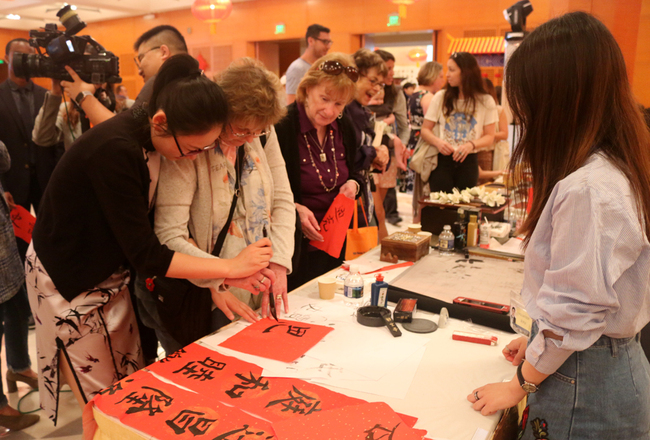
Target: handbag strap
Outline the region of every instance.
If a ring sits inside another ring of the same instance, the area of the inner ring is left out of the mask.
[[[355,202],[355,207],[353,215],[353,229],[354,231],[358,231],[358,211],[356,204],[357,205]],[[357,203],[361,206],[364,217],[366,224],[366,226],[370,226],[369,225],[363,201],[359,198]]]
[[[234,192],[228,218],[220,232],[212,252],[212,255],[218,257],[224,244],[225,238],[233,217],[237,202],[238,197],[240,193],[240,181],[245,153],[245,149],[242,145],[238,150],[235,166],[236,178]]]

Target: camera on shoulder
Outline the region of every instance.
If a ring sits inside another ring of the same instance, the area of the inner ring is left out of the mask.
[[[76,11],[72,10],[70,5],[66,5],[56,13],[66,31],[60,31],[55,23],[49,23],[39,30],[30,30],[30,45],[36,48],[37,54],[15,53],[13,60],[14,72],[17,76],[25,78],[43,77],[61,80],[72,81],[71,77],[65,69],[65,65],[70,66],[85,82],[96,84],[122,82],[119,73],[119,58],[105,48],[91,37],[86,35],[80,36],[75,35],[86,27],[86,23],[80,20]],[[46,49],[44,54],[41,49]]]

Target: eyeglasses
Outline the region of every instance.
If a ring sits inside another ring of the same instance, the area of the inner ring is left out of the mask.
[[[269,135],[271,132],[269,128],[266,129],[258,133],[242,133],[238,132],[233,128],[232,124],[229,124],[231,131],[234,136],[242,138],[251,136],[254,138]]]
[[[162,46],[158,46],[156,47],[150,48],[150,49],[141,54],[137,55],[137,57],[134,57],[134,61],[137,67],[140,68],[140,66],[141,62],[148,53],[154,50],[160,49],[161,47]]]
[[[360,74],[362,76],[366,78],[374,89],[375,87],[379,86],[380,88],[384,88],[385,84],[380,80],[378,78],[372,79],[367,76],[368,75]]]
[[[333,41],[328,39],[314,38],[316,40],[320,41],[327,46],[329,46],[333,44]]]
[[[205,151],[207,151],[216,148],[218,145],[218,140],[216,140],[211,144],[207,146],[197,149],[192,150],[186,153],[183,152],[175,135],[173,135],[173,137],[180,154],[180,157],[189,157],[197,155]]]
[[[350,66],[344,66],[339,62],[334,60],[330,60],[324,62],[319,65],[318,69],[330,75],[338,75],[344,72],[352,82],[357,82],[359,77],[359,72],[357,68]]]

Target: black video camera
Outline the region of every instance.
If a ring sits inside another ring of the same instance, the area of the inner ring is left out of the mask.
[[[24,78],[43,77],[61,80],[72,81],[71,77],[65,69],[65,65],[70,66],[80,77],[83,81],[94,84],[111,83],[119,83],[123,80],[119,75],[119,58],[112,53],[106,50],[90,36],[75,36],[80,31],[86,27],[86,22],[80,21],[76,11],[72,10],[70,5],[66,5],[56,13],[65,28],[65,32],[58,30],[56,24],[46,24],[42,30],[30,30],[30,45],[36,48],[37,54],[14,53],[13,66],[16,76]],[[41,53],[41,48],[45,48],[46,54]]]

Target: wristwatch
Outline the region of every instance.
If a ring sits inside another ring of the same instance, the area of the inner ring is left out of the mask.
[[[80,108],[81,106],[81,105],[84,99],[89,96],[93,96],[93,93],[89,91],[82,91],[75,97],[75,101]]]
[[[517,377],[521,387],[528,394],[537,392],[538,390],[538,386],[532,383],[525,381],[525,380],[522,374],[522,367],[524,362],[522,361],[517,368]]]

